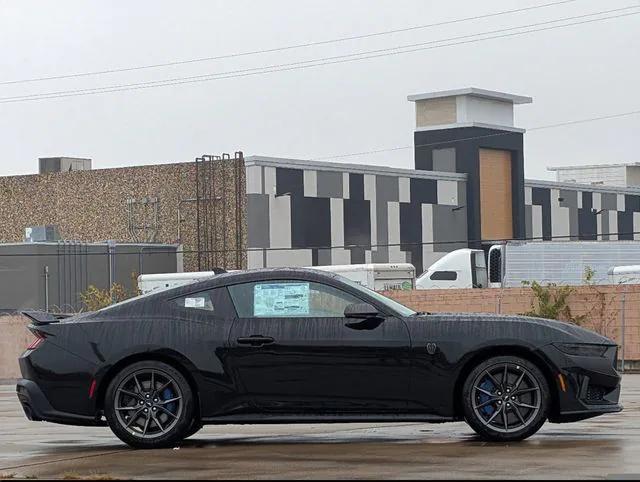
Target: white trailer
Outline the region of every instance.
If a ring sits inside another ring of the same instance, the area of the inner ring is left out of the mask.
[[[585,283],[585,273],[588,268],[593,274],[590,281],[595,284],[610,284],[609,270],[614,266],[640,264],[640,242],[632,241],[565,241],[519,242],[514,241],[492,247],[489,253],[489,277],[492,284],[507,287],[520,287],[523,281],[536,281],[543,284],[554,283],[561,285],[580,285]]]
[[[616,266],[611,268],[608,273],[610,281],[610,284],[618,285],[627,284],[640,284],[640,265],[631,265],[627,266]]]
[[[372,264],[334,265],[330,266],[315,266],[311,268],[336,273],[341,275],[364,286],[376,291],[395,290],[410,290],[416,287],[415,268],[411,263],[374,263]]]

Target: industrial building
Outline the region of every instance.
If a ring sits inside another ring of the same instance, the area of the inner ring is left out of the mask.
[[[115,284],[121,285],[128,294],[135,295],[137,286],[136,277],[142,273],[157,273],[182,271],[181,256],[177,245],[155,244],[56,242],[45,241],[0,244],[0,311],[12,311],[24,309],[63,312],[77,312],[84,308],[81,297],[91,286],[104,290]]]
[[[254,156],[202,156],[191,162],[94,170],[90,159],[41,158],[39,175],[0,177],[0,240],[13,243],[24,241],[25,227],[55,225],[62,239],[91,244],[111,239],[121,243],[179,244],[185,270],[207,270],[214,267],[235,268],[281,266],[302,266],[375,262],[413,262],[418,273],[451,250],[463,247],[482,247],[502,239],[635,239],[640,231],[640,168],[635,164],[556,168],[557,181],[525,180],[523,143],[526,132],[514,124],[514,108],[533,101],[530,97],[474,88],[410,95],[407,99],[415,105],[414,153],[416,169],[399,169],[367,165]]]

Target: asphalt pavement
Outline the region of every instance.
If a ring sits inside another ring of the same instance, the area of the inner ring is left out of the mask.
[[[0,385],[0,478],[136,478],[225,478],[279,479],[300,478],[388,478],[393,479],[468,478],[619,478],[640,477],[640,375],[624,375],[622,401],[626,411],[577,423],[560,425],[547,423],[537,435],[524,442],[505,444],[483,442],[463,423],[433,425],[417,423],[378,424],[329,424],[219,426],[207,427],[175,449],[145,451],[134,451],[123,444],[106,428],[73,427],[28,421],[23,415],[12,385]]]

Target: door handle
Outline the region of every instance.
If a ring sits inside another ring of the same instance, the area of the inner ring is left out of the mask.
[[[259,347],[264,345],[271,344],[275,341],[273,337],[258,335],[253,335],[248,337],[240,337],[236,340],[238,344],[245,345],[250,345],[255,347]]]

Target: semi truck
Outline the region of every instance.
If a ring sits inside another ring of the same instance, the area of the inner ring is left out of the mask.
[[[418,289],[521,287],[524,282],[536,281],[541,284],[580,285],[586,283],[585,274],[588,270],[591,275],[589,281],[595,284],[610,284],[612,279],[609,271],[616,266],[640,264],[640,241],[510,241],[490,246],[487,251],[480,249],[460,249],[447,254],[428,268],[415,282]]]

